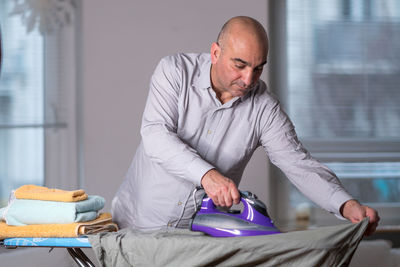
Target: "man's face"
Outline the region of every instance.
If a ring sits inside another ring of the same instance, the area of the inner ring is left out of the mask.
[[[213,43],[211,50],[212,63],[211,82],[212,80],[213,89],[230,99],[237,96],[239,97],[243,96],[252,89],[259,79],[266,61],[267,53],[267,49],[265,45],[256,42],[252,42],[252,38],[236,38],[226,41],[222,47],[216,43]]]

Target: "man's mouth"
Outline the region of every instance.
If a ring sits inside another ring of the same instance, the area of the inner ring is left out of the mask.
[[[243,87],[239,85],[238,86],[240,91],[250,91],[253,87],[253,85],[248,86],[244,87]]]
[[[243,85],[245,84],[240,83],[236,83],[236,85],[239,89],[241,91],[246,91],[248,88],[248,86]]]

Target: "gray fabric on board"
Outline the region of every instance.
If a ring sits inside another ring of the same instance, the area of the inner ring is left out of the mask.
[[[194,232],[184,229],[171,229],[160,231],[144,233],[129,229],[124,229],[114,233],[103,233],[88,237],[100,265],[103,266],[231,266],[348,266],[357,247],[362,238],[368,224],[367,218],[359,223],[324,227],[311,230],[291,232],[273,235],[245,237],[215,238],[198,232]]]

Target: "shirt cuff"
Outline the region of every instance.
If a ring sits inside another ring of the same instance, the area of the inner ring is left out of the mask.
[[[188,165],[187,170],[188,179],[196,185],[201,186],[201,180],[205,173],[206,173],[210,170],[215,168],[215,167],[204,160],[200,158],[196,158]]]
[[[349,200],[354,199],[353,197],[349,195],[346,191],[342,190],[344,191],[339,191],[334,194],[331,199],[331,204],[332,206],[334,211],[333,212],[337,218],[338,218],[342,220],[348,220],[342,216],[340,212],[340,208],[341,208],[343,204]]]

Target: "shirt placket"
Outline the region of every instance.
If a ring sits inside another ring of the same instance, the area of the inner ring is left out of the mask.
[[[205,154],[206,157],[209,152],[211,147],[213,147],[213,143],[215,139],[215,137],[219,128],[219,124],[220,124],[223,113],[223,109],[221,107],[217,107],[219,108],[214,109],[211,113],[208,120],[205,135],[206,142],[208,145]]]

